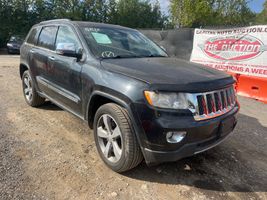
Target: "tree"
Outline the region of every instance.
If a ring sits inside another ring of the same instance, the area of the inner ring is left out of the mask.
[[[81,19],[82,15],[82,1],[78,0],[63,0],[65,1],[59,0],[53,0],[50,2],[52,2],[51,6],[55,16],[55,18],[68,18],[73,20],[77,20]]]
[[[53,0],[35,0],[32,5],[33,17],[31,21],[33,22],[31,23],[37,23],[42,21],[56,18],[55,11],[55,1]]]
[[[120,0],[117,2],[116,11],[116,19],[115,23],[118,24],[134,28],[163,28],[165,22],[167,18],[161,13],[160,8],[158,3],[154,4],[149,3],[149,1],[135,0]]]
[[[32,1],[30,0],[19,0],[21,1],[15,0],[0,0],[0,34],[2,37],[2,42],[6,42],[7,38],[13,33],[16,32],[17,35],[24,34],[28,31],[31,26],[32,25],[28,23],[31,19],[32,11],[31,13],[30,6],[32,5]]]
[[[217,0],[213,6],[214,13],[215,25],[232,25],[230,26],[237,25],[249,25],[249,24],[254,22],[255,20],[255,15],[250,9],[248,6],[248,1],[246,0]]]
[[[196,27],[210,25],[208,26],[237,25],[246,25],[254,20],[255,14],[249,9],[247,0],[171,0],[171,10],[173,22],[177,25],[183,27]]]
[[[265,1],[264,6],[264,7],[263,11],[259,14],[257,15],[256,19],[256,23],[259,24],[266,24],[267,22],[267,1]]]
[[[113,24],[117,23],[118,19],[117,8],[117,1],[115,0],[109,0],[107,8],[107,22]]]
[[[212,13],[212,6],[211,6],[209,1],[205,0],[193,1],[195,0],[172,0],[171,3],[171,10],[173,21],[177,26],[182,27],[191,27],[198,26],[206,24],[209,24],[209,20],[211,19]]]
[[[4,46],[8,38],[12,35],[26,35],[31,26],[42,21],[47,20],[61,18],[68,18],[74,20],[78,20],[110,23],[122,25],[134,28],[163,28],[168,20],[161,12],[160,7],[158,2],[154,3],[151,3],[147,0],[63,0],[0,0],[0,47]]]
[[[104,0],[85,0],[82,7],[83,7],[83,15],[82,19],[88,21],[102,22],[106,22],[107,20],[107,2]]]

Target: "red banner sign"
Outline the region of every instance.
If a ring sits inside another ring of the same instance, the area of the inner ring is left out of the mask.
[[[232,29],[217,30],[195,29],[194,42],[193,49],[190,61],[198,63],[220,70],[227,71],[235,73],[248,75],[262,77],[267,77],[267,26],[255,26],[251,27],[248,27]]]

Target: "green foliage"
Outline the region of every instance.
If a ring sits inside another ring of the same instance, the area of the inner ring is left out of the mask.
[[[159,3],[152,4],[145,0],[63,0],[0,0],[0,46],[3,46],[10,35],[26,35],[32,25],[45,20],[61,18],[68,18],[74,20],[78,20],[100,22],[117,24],[135,28],[162,28],[166,25],[168,18],[161,13]]]
[[[180,27],[192,27],[210,23],[211,18],[212,14],[212,9],[207,0],[201,0],[197,1],[191,0],[172,0],[171,3],[171,11],[173,19],[173,22]]]
[[[14,33],[16,33],[16,35],[22,35],[26,33],[24,32],[27,32],[31,26],[32,25],[28,22],[31,21],[32,13],[31,6],[33,2],[30,0],[19,0],[21,1],[13,0],[0,0],[0,46],[5,42],[6,42],[8,36]]]
[[[163,28],[164,21],[167,19],[161,14],[160,7],[158,3],[153,5],[148,2],[149,1],[131,0],[119,0],[117,6],[117,10],[116,17],[113,23],[119,24],[125,26],[136,28]]]
[[[171,0],[171,10],[172,16],[174,23],[180,27],[189,27],[212,26],[247,25],[254,22],[255,18],[255,14],[249,9],[247,0]]]
[[[82,4],[82,20],[100,22],[106,22],[107,18],[107,2],[104,0],[85,0]]]

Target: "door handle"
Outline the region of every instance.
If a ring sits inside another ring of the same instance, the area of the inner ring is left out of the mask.
[[[52,61],[55,61],[55,57],[53,56],[49,56],[48,59]]]
[[[36,52],[32,49],[31,48],[30,53],[34,53]]]

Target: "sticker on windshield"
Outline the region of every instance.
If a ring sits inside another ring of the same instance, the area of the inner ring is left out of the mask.
[[[112,44],[112,42],[109,37],[105,34],[95,32],[91,32],[93,36],[97,43],[102,44]]]
[[[86,31],[93,32],[99,32],[101,30],[98,28],[93,28],[89,27],[91,28],[85,28]]]

